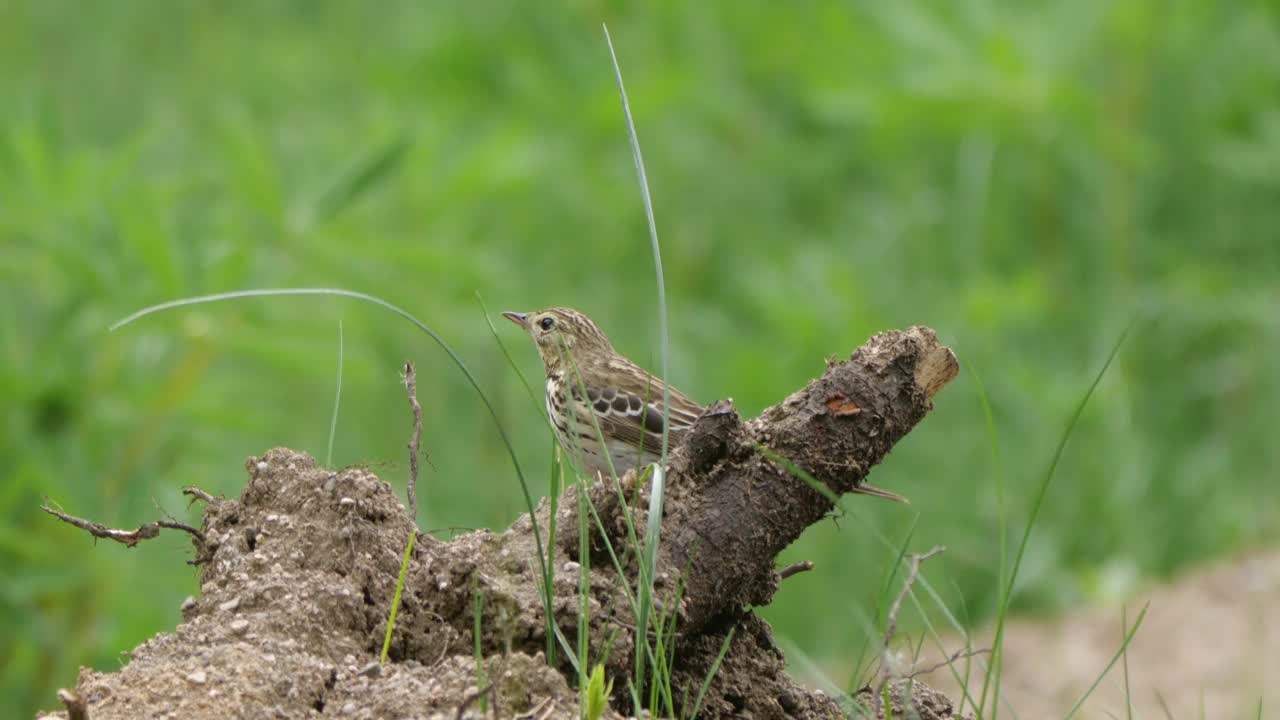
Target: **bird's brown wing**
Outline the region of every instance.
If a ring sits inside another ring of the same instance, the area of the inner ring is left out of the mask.
[[[659,382],[647,382],[650,378],[620,378],[603,387],[587,383],[587,403],[600,424],[602,432],[608,437],[658,452],[660,447],[664,412],[661,386]],[[703,412],[703,408],[672,387],[670,394],[670,409],[667,414],[670,422],[670,432],[674,437],[691,427]],[[576,400],[582,397],[575,387],[573,394]]]

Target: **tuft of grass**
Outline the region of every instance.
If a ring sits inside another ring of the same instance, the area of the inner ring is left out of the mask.
[[[586,692],[585,715],[586,720],[599,720],[607,707],[608,698],[612,691],[613,683],[612,678],[606,683],[604,677],[604,668],[603,664],[597,664],[594,668],[588,682]]]

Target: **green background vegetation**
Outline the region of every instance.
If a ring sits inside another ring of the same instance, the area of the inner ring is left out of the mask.
[[[493,311],[568,304],[592,314],[627,355],[657,367],[657,316],[650,248],[600,21],[611,23],[646,156],[663,245],[670,313],[673,382],[702,402],[731,395],[748,416],[781,399],[878,330],[928,323],[957,351],[964,369],[930,416],[873,475],[875,483],[912,497],[910,507],[852,498],[861,515],[899,542],[915,520],[913,549],[948,545],[927,573],[958,614],[977,626],[996,610],[997,475],[1005,479],[1012,526],[1021,523],[1065,420],[1129,318],[1141,318],[1074,435],[1030,545],[1014,608],[1039,613],[1116,596],[1196,562],[1276,539],[1280,358],[1280,13],[1268,2],[1074,0],[1055,3],[941,2],[655,3],[628,11],[610,3],[78,3],[0,2],[0,715],[17,717],[56,704],[52,689],[73,683],[77,665],[115,669],[126,649],[179,621],[182,597],[198,592],[186,537],[170,534],[134,550],[98,543],[38,512],[42,496],[114,526],[133,526],[167,512],[189,519],[181,486],[238,494],[246,456],[283,444],[324,458],[342,319],[347,363],[333,464],[367,463],[401,489],[410,419],[398,372],[404,359],[417,360],[430,463],[420,493],[422,527],[504,527],[522,508],[514,473],[476,396],[439,350],[397,317],[347,300],[270,298],[172,312],[109,334],[107,326],[138,307],[182,296],[254,287],[337,286],[375,293],[420,315],[458,349],[496,401],[530,475],[543,477],[550,443],[531,404],[492,340],[475,298],[479,291]],[[766,616],[839,684],[859,649],[889,555],[852,516],[813,528],[782,560],[814,559],[818,570],[789,580]],[[522,369],[537,377],[537,355],[513,327],[499,326]],[[979,377],[992,402],[998,464],[979,399]]]

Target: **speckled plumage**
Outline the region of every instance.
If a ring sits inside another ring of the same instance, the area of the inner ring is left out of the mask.
[[[587,316],[568,308],[552,308],[531,313],[503,313],[507,318],[524,328],[532,337],[542,359],[546,375],[546,409],[563,447],[577,458],[586,472],[610,475],[609,459],[617,475],[659,460],[664,410],[662,381],[615,351],[605,334]],[[669,388],[669,443],[674,446],[705,410],[675,388]]]

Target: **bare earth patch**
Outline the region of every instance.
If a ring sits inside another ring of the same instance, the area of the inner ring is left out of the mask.
[[[1190,573],[1174,582],[1138,594],[1126,603],[1130,625],[1144,603],[1151,602],[1147,615],[1128,650],[1129,692],[1135,717],[1166,717],[1166,707],[1171,718],[1256,718],[1260,698],[1263,717],[1280,716],[1280,551],[1257,552]],[[1002,691],[1007,703],[1023,718],[1062,717],[1085,692],[1121,646],[1121,606],[1091,608],[1049,620],[1017,620],[1006,626]],[[1088,718],[1126,717],[1123,666],[1118,662],[1083,708],[1080,716]],[[956,698],[960,691],[950,673],[944,669],[927,676],[927,681]],[[974,638],[975,646],[990,646],[991,630]],[[970,682],[972,694],[981,690],[981,679]]]

